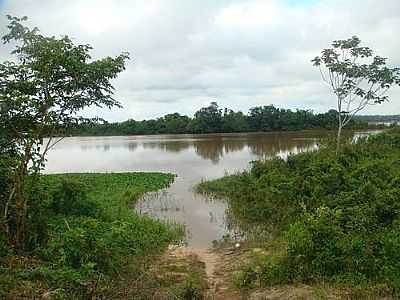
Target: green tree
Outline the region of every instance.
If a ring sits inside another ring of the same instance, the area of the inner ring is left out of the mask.
[[[222,111],[218,106],[217,102],[211,102],[209,106],[201,109],[195,113],[195,117],[192,123],[192,128],[195,133],[216,133],[221,132],[222,128]]]
[[[32,177],[40,173],[44,166],[47,152],[57,143],[61,140],[64,133],[70,127],[89,120],[79,115],[82,110],[90,106],[105,107],[109,108],[120,105],[113,97],[113,87],[109,81],[116,77],[125,67],[125,62],[129,54],[124,53],[114,58],[108,57],[98,60],[93,60],[90,55],[91,45],[75,45],[68,36],[54,37],[47,37],[41,34],[37,28],[31,29],[22,24],[28,19],[8,16],[9,22],[8,27],[9,31],[3,38],[4,43],[15,43],[15,49],[11,52],[15,59],[11,61],[6,61],[0,64],[0,102],[1,106],[0,117],[2,123],[11,136],[12,145],[16,151],[15,156],[16,162],[11,174],[11,195],[3,206],[6,208],[3,215],[3,228],[10,244],[19,251],[23,251],[27,234],[26,219],[29,212],[29,195],[27,191],[27,181]]]
[[[317,56],[312,61],[313,65],[319,68],[323,80],[329,85],[336,97],[337,103],[338,119],[337,142],[337,147],[336,151],[338,152],[340,147],[340,139],[342,130],[353,118],[358,112],[370,105],[379,104],[389,100],[386,92],[394,85],[400,85],[400,68],[390,68],[386,66],[386,59],[379,56],[374,56],[373,51],[369,48],[360,46],[361,41],[358,37],[354,36],[346,40],[337,40],[332,43],[332,48],[325,49],[321,52],[321,56]]]
[[[269,131],[276,130],[277,128],[277,115],[278,111],[277,110],[273,105],[269,105],[267,106],[261,106],[255,107],[250,109],[249,118],[249,122],[252,128],[257,131]]]
[[[190,120],[189,117],[180,115],[179,113],[174,113],[172,114],[168,114],[164,116],[161,120],[165,125],[165,133],[185,133],[187,129],[188,124]]]
[[[234,112],[233,110],[225,108],[223,117],[222,122],[222,131],[225,132],[244,132],[249,131],[249,128],[246,117],[242,112],[238,111],[239,112]]]

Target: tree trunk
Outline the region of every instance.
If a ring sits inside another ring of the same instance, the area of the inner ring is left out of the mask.
[[[342,128],[341,123],[338,128],[336,142],[336,156],[339,153],[340,149],[341,134]]]
[[[15,245],[13,236],[11,232],[11,226],[10,222],[9,213],[10,206],[14,198],[15,190],[15,185],[12,190],[11,190],[6,203],[5,202],[4,213],[2,223],[3,228],[5,235],[6,238],[9,245],[11,246]]]
[[[10,195],[9,203],[11,207],[14,206],[13,210],[9,209],[5,213],[5,226],[8,230],[8,241],[12,241],[12,245],[17,253],[21,254],[25,250],[27,233],[27,227],[26,220],[28,212],[28,202],[29,198],[26,192],[26,182],[28,178],[28,167],[32,157],[31,149],[32,151],[33,139],[26,144],[24,151],[24,154],[18,162],[18,165],[12,175],[13,183],[13,189],[12,187],[13,194]]]
[[[14,187],[15,195],[14,193],[15,205],[15,241],[14,246],[17,252],[21,253],[25,250],[26,232],[26,225],[27,205],[28,201],[26,193],[26,181],[28,174],[29,155],[31,147],[30,144],[25,150],[25,154],[14,174]]]
[[[17,172],[15,179],[15,247],[18,252],[23,252],[25,247],[25,228],[26,206],[25,183],[25,174],[23,166],[22,169]]]
[[[336,154],[337,156],[340,150],[340,145],[341,133],[343,126],[342,121],[341,108],[342,104],[342,100],[338,95],[338,128],[336,142]]]

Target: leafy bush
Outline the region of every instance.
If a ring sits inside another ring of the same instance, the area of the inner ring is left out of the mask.
[[[131,256],[147,255],[153,253],[157,253],[162,249],[170,242],[177,238],[174,231],[168,228],[159,222],[145,218],[131,217],[133,218],[120,221],[106,222],[92,218],[75,219],[71,224],[65,219],[65,225],[62,221],[53,228],[51,236],[47,245],[41,252],[42,258],[57,264],[70,267],[77,269],[81,268],[86,269],[88,268],[105,273],[111,273],[118,270],[121,270],[126,263],[126,259]]]
[[[204,288],[197,284],[189,277],[182,283],[176,287],[174,291],[174,295],[177,299],[188,300],[200,300],[204,299],[203,290]]]
[[[400,292],[399,280],[400,276],[399,252],[400,230],[400,130],[392,130],[366,139],[360,139],[354,144],[346,144],[337,156],[331,146],[323,146],[319,151],[288,156],[287,160],[277,159],[254,162],[250,171],[211,182],[202,183],[199,189],[225,195],[229,199],[231,210],[242,220],[254,225],[265,226],[273,224],[279,233],[277,238],[284,238],[286,245],[283,253],[261,260],[255,260],[242,270],[236,278],[239,285],[251,286],[257,283],[264,285],[292,282],[332,281],[366,285],[370,283],[385,284],[395,292]]]
[[[134,273],[140,264],[140,259],[159,253],[170,243],[180,242],[184,232],[183,228],[167,224],[137,215],[127,207],[145,192],[165,187],[172,182],[174,176],[170,174],[150,173],[120,173],[116,174],[85,174],[47,175],[29,179],[39,184],[27,184],[31,208],[27,217],[30,235],[29,249],[31,256],[23,259],[17,265],[11,261],[19,261],[19,257],[13,256],[6,260],[0,260],[0,276],[5,279],[0,281],[0,297],[6,297],[13,293],[27,292],[33,298],[40,298],[45,290],[50,291],[53,299],[82,299],[101,298],[105,295],[112,294],[113,280],[125,276],[135,278],[140,275]],[[10,252],[4,245],[0,234],[0,255]]]
[[[27,223],[30,233],[27,245],[27,249],[32,251],[38,247],[46,246],[49,236],[49,225],[55,222],[60,218],[85,216],[90,217],[99,217],[99,211],[98,204],[89,198],[87,192],[88,188],[82,183],[74,179],[68,178],[63,178],[50,184],[44,177],[31,177],[27,186],[31,208],[27,217]]]
[[[82,183],[77,181],[77,180],[62,178],[52,191],[49,205],[49,209],[51,209],[54,214],[58,214],[80,216],[96,216],[98,208],[96,203],[88,198],[87,191],[87,187]]]

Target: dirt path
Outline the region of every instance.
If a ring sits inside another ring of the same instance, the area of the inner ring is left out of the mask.
[[[309,285],[304,284],[280,285],[255,289],[250,291],[250,294],[245,294],[233,285],[232,278],[239,265],[245,263],[253,256],[262,253],[269,254],[260,248],[237,248],[232,246],[225,246],[214,249],[198,249],[186,247],[180,247],[175,249],[170,252],[169,256],[175,266],[177,260],[186,261],[187,265],[191,267],[186,270],[190,272],[197,268],[200,275],[204,283],[203,295],[205,294],[204,300],[306,300],[328,299],[326,300],[355,299],[392,300],[391,296],[382,296],[372,292],[368,292],[343,286],[334,286],[324,283]]]
[[[208,286],[205,299],[216,300],[236,300],[245,299],[233,286],[231,281],[235,257],[239,256],[239,252],[232,249],[198,249],[186,247],[180,247],[173,252],[178,257],[187,256],[196,256],[198,260],[204,264],[206,279]]]

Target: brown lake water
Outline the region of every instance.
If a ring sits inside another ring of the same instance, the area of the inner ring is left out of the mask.
[[[225,212],[227,207],[225,201],[212,201],[206,197],[195,193],[192,188],[203,180],[214,179],[249,168],[249,161],[269,158],[275,156],[285,157],[290,153],[295,153],[317,149],[321,138],[327,137],[330,133],[326,131],[305,131],[299,132],[218,134],[196,135],[163,135],[141,136],[95,137],[67,137],[49,152],[46,173],[107,172],[130,172],[149,171],[174,173],[178,176],[173,184],[168,188],[156,193],[148,193],[136,204],[136,211],[158,219],[172,221],[186,225],[188,236],[187,241],[189,246],[197,248],[206,248],[210,246],[212,241],[220,239],[228,231]],[[371,133],[364,131],[346,133],[356,138]]]

